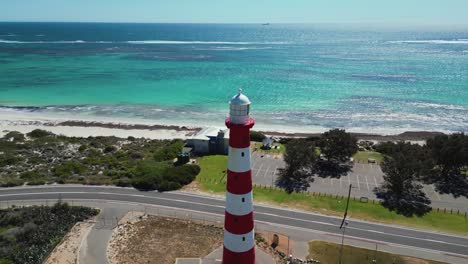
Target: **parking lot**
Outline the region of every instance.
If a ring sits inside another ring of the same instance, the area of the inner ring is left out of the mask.
[[[346,175],[339,178],[323,177],[314,177],[314,181],[310,183],[308,191],[318,193],[318,192],[336,195],[344,196],[348,195],[349,185],[352,184],[352,196],[357,197],[367,197],[370,199],[376,199],[373,189],[383,182],[383,173],[379,165],[373,164],[355,163],[350,172]],[[257,152],[252,152],[252,175],[254,184],[265,186],[274,186],[277,177],[278,169],[283,168],[286,164],[279,155],[264,154]],[[433,203],[433,207],[446,208],[453,208],[468,211],[468,199],[464,198],[455,198],[450,195],[443,195],[436,192],[433,185],[424,185],[424,190]]]

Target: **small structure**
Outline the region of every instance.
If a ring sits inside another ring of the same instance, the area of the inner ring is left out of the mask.
[[[273,146],[274,140],[271,138],[265,138],[264,140],[263,138],[262,144],[263,142],[262,149],[269,150],[273,148]]]
[[[203,154],[228,154],[229,144],[229,129],[220,129],[212,127],[208,127],[201,130],[196,134],[187,140],[186,146],[192,148],[194,153]]]

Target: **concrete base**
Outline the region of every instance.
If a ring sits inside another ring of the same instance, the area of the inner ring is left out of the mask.
[[[220,247],[208,255],[202,260],[202,264],[221,264],[222,260],[222,257],[223,247]],[[256,250],[256,264],[276,264],[276,263],[272,256],[271,256],[262,250],[257,247]]]

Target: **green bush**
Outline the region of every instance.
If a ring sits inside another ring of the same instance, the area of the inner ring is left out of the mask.
[[[170,145],[166,146],[155,152],[153,156],[155,160],[159,162],[163,161],[172,160],[177,157],[178,154],[182,151],[184,143],[182,140],[173,140]]]
[[[15,165],[16,164],[20,161],[21,161],[21,158],[17,156],[10,154],[2,154],[4,155],[0,155],[0,167],[11,165]]]
[[[48,131],[39,129],[36,129],[32,131],[28,133],[27,132],[27,136],[31,137],[32,138],[42,138],[51,136],[55,135],[53,133]]]
[[[128,187],[132,186],[132,182],[129,178],[125,177],[122,178],[118,179],[117,179],[112,182],[117,186],[122,187]]]
[[[20,178],[22,179],[29,180],[33,180],[42,178],[46,177],[44,175],[38,172],[33,170],[34,171],[28,171],[20,174]]]
[[[112,145],[109,145],[105,147],[103,151],[105,153],[112,153],[116,151],[117,149],[116,147]]]
[[[13,138],[13,141],[24,141],[25,139],[25,138],[24,134],[21,133],[16,131],[12,131],[4,135],[3,139],[8,139],[8,140],[12,138]]]
[[[79,162],[75,161],[66,161],[66,162],[53,168],[52,170],[54,175],[58,177],[66,178],[71,176],[75,174],[83,174],[86,172],[87,168],[85,165]]]

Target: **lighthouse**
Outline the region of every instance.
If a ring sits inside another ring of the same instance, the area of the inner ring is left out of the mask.
[[[230,102],[230,111],[229,116],[225,121],[226,126],[230,129],[228,160],[227,185],[225,216],[224,233],[223,264],[255,264],[254,218],[253,213],[252,179],[251,166],[250,137],[250,130],[254,125],[254,121],[250,116],[250,100],[242,93],[242,89],[239,89],[239,93],[232,98]]]

